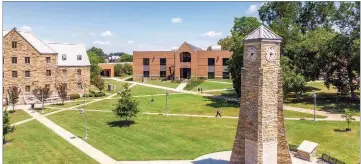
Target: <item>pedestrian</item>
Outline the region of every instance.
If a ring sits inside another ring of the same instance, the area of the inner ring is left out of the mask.
[[[203,93],[203,89],[201,88],[200,87],[201,95]]]
[[[198,88],[198,94],[200,92],[200,88]]]
[[[222,117],[221,113],[222,113],[219,107],[218,105],[217,109],[216,113],[217,112],[215,117],[219,117],[218,116]]]

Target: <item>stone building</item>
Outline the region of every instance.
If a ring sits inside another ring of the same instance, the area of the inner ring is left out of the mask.
[[[133,51],[133,80],[139,80],[143,78],[160,79],[160,78],[171,79],[188,79],[192,77],[202,78],[207,79],[226,79],[230,78],[227,62],[233,53],[229,51],[223,51],[219,47],[208,50],[203,50],[186,42],[185,42],[178,48],[176,48],[171,51]]]
[[[26,103],[25,96],[32,95],[31,91],[37,86],[41,87],[48,86],[52,92],[52,96],[57,96],[56,85],[62,83],[67,83],[68,94],[77,93],[82,94],[88,90],[83,87],[90,85],[90,63],[86,51],[85,46],[81,44],[46,43],[30,32],[18,31],[15,28],[10,31],[3,31],[3,83],[4,99],[7,95],[6,90],[11,86],[18,86],[21,90],[21,94],[19,99],[19,103]]]

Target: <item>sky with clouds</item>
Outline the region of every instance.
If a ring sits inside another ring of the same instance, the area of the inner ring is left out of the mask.
[[[84,43],[87,49],[93,46],[102,48],[106,53],[115,52],[124,52],[132,54],[132,51],[151,50],[171,50],[171,48],[179,46],[185,41],[199,47],[205,49],[211,45],[216,45],[218,40],[229,35],[233,24],[234,17],[249,16],[253,16],[258,17],[258,9],[263,2],[3,2],[3,29],[10,30],[14,27],[24,31],[31,31],[40,38],[48,42],[77,43]]]

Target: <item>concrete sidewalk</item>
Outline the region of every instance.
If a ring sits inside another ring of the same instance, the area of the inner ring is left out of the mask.
[[[112,164],[117,163],[116,161],[102,152],[95,148],[90,145],[83,140],[79,138],[73,134],[49,120],[49,119],[35,111],[28,109],[23,110],[26,112],[38,121],[46,126],[58,135],[65,139],[67,141],[74,146],[86,154],[94,159],[98,162],[102,164]]]
[[[188,82],[189,81],[184,81],[182,82],[181,83],[181,84],[177,86],[176,90],[183,91],[186,86]]]

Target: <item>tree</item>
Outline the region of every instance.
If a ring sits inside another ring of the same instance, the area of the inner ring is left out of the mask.
[[[42,104],[42,112],[44,112],[44,100],[46,100],[51,94],[50,88],[49,86],[45,86],[43,87],[36,87],[36,88],[32,90],[33,94]]]
[[[351,130],[350,127],[350,123],[354,120],[356,119],[352,117],[355,115],[355,112],[349,109],[345,109],[343,115],[342,113],[342,118],[346,118],[345,119],[348,125],[348,129],[347,127],[346,131],[350,131]]]
[[[104,81],[100,76],[96,76],[94,80],[94,85],[98,88],[101,93],[102,91],[103,90],[105,86],[104,85]]]
[[[13,111],[15,111],[15,105],[19,100],[19,96],[21,92],[20,88],[19,88],[15,86],[10,86],[12,87],[9,87],[8,91],[7,89],[9,99],[9,103],[12,104],[13,108]]]
[[[124,74],[128,75],[132,75],[133,73],[133,68],[131,64],[126,63],[124,64],[123,65],[123,70]]]
[[[100,48],[100,50],[96,48],[92,47],[94,48],[89,49],[87,52],[91,66],[90,73],[91,84],[94,84],[94,79],[98,76],[100,76],[101,71],[102,73],[102,68],[97,64],[102,63],[104,63],[104,58],[97,54],[101,54],[102,50]]]
[[[127,54],[126,53],[120,57],[120,62],[132,62],[133,60],[133,55]]]
[[[306,83],[306,81],[302,75],[298,73],[296,73],[295,68],[290,62],[289,58],[286,56],[281,56],[281,63],[283,79],[283,94],[286,94],[290,92],[294,92],[299,94],[303,92],[303,89]]]
[[[66,83],[62,83],[57,86],[57,91],[59,96],[62,100],[62,104],[64,104],[64,100],[65,100],[68,94],[67,93],[67,85]]]
[[[239,18],[235,18],[234,21],[234,25],[232,29],[231,30],[232,36],[229,36],[224,39],[222,39],[217,43],[225,50],[229,50],[233,52],[231,59],[229,61],[229,70],[231,74],[232,78],[233,86],[238,95],[240,95],[241,73],[241,69],[243,66],[243,38],[251,32],[260,26],[260,22],[254,17],[243,17]]]
[[[114,76],[122,76],[123,72],[123,65],[121,64],[115,64],[114,67]]]
[[[87,51],[88,55],[89,53],[93,53],[97,55],[97,56],[104,57],[105,55],[105,54],[101,48],[91,47],[93,48],[91,48],[88,50]]]
[[[118,117],[122,119],[125,118],[126,121],[128,121],[128,118],[136,117],[136,114],[139,112],[138,107],[138,102],[132,98],[134,97],[131,96],[131,92],[129,88],[129,86],[126,82],[126,84],[124,84],[123,89],[120,93],[120,97],[121,97],[118,101],[118,103],[113,111]]]
[[[6,142],[6,137],[5,139],[6,134],[11,133],[15,130],[15,127],[13,126],[11,126],[10,121],[9,115],[7,110],[5,109],[3,112],[3,144],[7,143]]]

